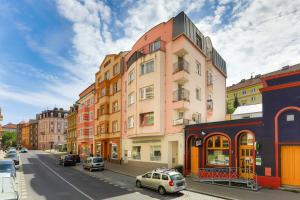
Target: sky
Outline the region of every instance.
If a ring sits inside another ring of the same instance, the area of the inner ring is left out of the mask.
[[[210,37],[214,46],[225,60],[227,64],[227,86],[238,82],[244,78],[250,78],[251,74],[260,74],[279,69],[284,66],[300,63],[300,0],[249,0],[142,0],[138,1],[132,0],[55,0],[1,0],[0,9],[0,104],[4,118],[3,124],[10,122],[16,123],[33,118],[38,112],[55,107],[68,109],[78,98],[79,93],[94,81],[95,75],[103,58],[107,54],[130,50],[135,41],[149,29],[159,23],[167,20],[183,11],[189,16],[203,34]]]

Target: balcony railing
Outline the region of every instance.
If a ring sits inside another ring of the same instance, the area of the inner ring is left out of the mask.
[[[180,119],[173,120],[173,124],[174,126],[179,125],[188,125],[189,124],[189,120],[187,119],[182,118]]]
[[[189,97],[190,93],[188,90],[184,89],[179,89],[173,92],[173,100],[174,102],[181,101],[189,101]]]
[[[182,59],[184,60],[181,60],[173,64],[173,74],[178,73],[176,72],[184,71],[188,73],[189,73],[189,64],[186,60]]]

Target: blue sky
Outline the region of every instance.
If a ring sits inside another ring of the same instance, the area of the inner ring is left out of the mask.
[[[85,1],[69,0],[2,0],[0,6],[0,106],[4,115],[4,123],[17,122],[34,118],[36,114],[47,108],[60,107],[67,109],[72,103],[78,99],[78,94],[86,87],[94,81],[94,75],[105,54],[114,53],[124,50],[129,50],[137,38],[153,26],[176,15],[181,11],[185,11],[202,32],[206,35],[210,36],[214,45],[227,62],[228,77],[227,85],[237,82],[243,78],[249,78],[251,73],[258,74],[278,69],[283,66],[295,64],[300,62],[300,26],[299,22],[300,14],[300,1],[293,1],[286,5],[283,1],[277,0],[271,1],[219,0],[143,0],[139,1],[129,0],[100,1],[94,0]]]

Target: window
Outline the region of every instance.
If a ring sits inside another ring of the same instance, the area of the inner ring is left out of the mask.
[[[110,76],[109,78],[109,71],[106,71],[104,75],[104,80],[109,80]]]
[[[251,97],[251,101],[255,101],[256,99],[256,97]]]
[[[246,90],[243,90],[242,93],[244,95],[246,95]]]
[[[150,161],[160,161],[161,159],[161,146],[159,145],[152,145],[154,146],[150,146]]]
[[[89,130],[89,135],[92,136],[93,134],[93,127],[90,127]]]
[[[201,100],[201,89],[200,88],[196,88],[196,98],[197,100]]]
[[[148,113],[144,113],[140,114],[140,126],[142,126],[153,125],[154,123],[154,113],[152,112]]]
[[[141,64],[141,68],[140,75],[143,75],[154,71],[154,62],[153,60],[145,63],[143,63]]]
[[[93,121],[94,119],[94,115],[92,110],[89,114],[89,121]]]
[[[106,125],[102,124],[100,126],[100,132],[101,134],[105,133],[105,126]]]
[[[206,145],[207,149],[206,155],[207,155],[206,163],[207,165],[220,166],[229,166],[229,141],[226,137],[219,135],[214,135],[216,136],[211,136],[207,141]]]
[[[149,86],[142,88],[140,88],[140,100],[152,99],[154,96],[154,86],[152,85],[153,86]]]
[[[117,144],[111,144],[111,159],[118,159],[118,148]]]
[[[61,118],[61,113],[58,113],[58,117]]]
[[[134,126],[134,118],[135,117],[131,116],[129,117],[128,118],[128,122],[127,127],[129,128],[133,128]]]
[[[133,69],[130,73],[129,71],[128,80],[128,84],[131,84],[134,80],[134,73]]]
[[[115,76],[118,72],[118,64],[117,64],[113,66],[113,75]]]
[[[160,49],[160,41],[158,41],[160,40],[156,41],[150,44],[149,49],[150,52],[153,52]]]
[[[202,49],[202,40],[201,35],[200,37],[197,33],[196,35],[196,43],[199,48]]]
[[[118,101],[114,101],[116,102],[113,102],[112,107],[112,112],[117,112],[118,110]]]
[[[83,114],[80,114],[80,122],[84,121],[83,120]]]
[[[192,116],[192,120],[196,123],[200,123],[201,121],[201,113],[194,113]]]
[[[169,180],[168,176],[163,174],[162,176],[162,180]]]
[[[105,96],[105,88],[101,88],[101,97]]]
[[[113,85],[113,94],[117,93],[118,91],[118,85],[116,81]]]
[[[252,88],[251,91],[253,93],[257,92],[256,91],[256,88]]]
[[[112,124],[112,132],[115,132],[119,131],[118,126],[118,121],[113,121]]]
[[[153,179],[158,179],[159,181],[160,177],[160,174],[158,173],[153,173],[152,178]]]
[[[134,92],[133,92],[129,94],[128,97],[128,106],[133,104],[134,102]]]
[[[148,173],[142,176],[144,178],[151,178],[152,174],[153,173]]]
[[[213,84],[213,77],[211,72],[207,71],[207,84],[208,86]]]
[[[183,111],[179,111],[178,114],[178,119],[183,119],[184,117],[184,112]]]
[[[141,159],[141,146],[133,146],[132,149],[132,159],[139,160]]]
[[[198,62],[196,62],[196,73],[199,75],[201,75],[201,64]]]

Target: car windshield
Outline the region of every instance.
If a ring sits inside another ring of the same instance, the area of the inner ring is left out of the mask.
[[[73,158],[70,154],[69,156],[66,156],[65,159],[68,160],[73,160]]]
[[[96,163],[103,162],[103,159],[101,158],[94,158],[93,161],[93,163]]]
[[[16,154],[9,154],[5,157],[11,158],[15,158],[16,156]]]
[[[180,180],[184,179],[182,175],[180,174],[175,174],[170,176],[173,181],[176,180]]]
[[[11,172],[12,170],[12,166],[13,168],[12,164],[0,164],[0,172]]]

